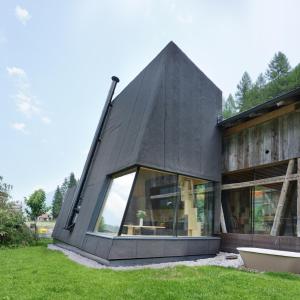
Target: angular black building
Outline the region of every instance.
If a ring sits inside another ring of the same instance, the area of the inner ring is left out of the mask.
[[[214,234],[219,233],[221,164],[221,133],[218,127],[218,117],[221,113],[222,103],[222,93],[215,85],[172,41],[158,55],[121,93],[105,106],[79,185],[68,191],[53,233],[54,240],[61,245],[106,264],[116,264],[154,260],[158,261],[194,257],[202,257],[216,254],[220,246],[220,238]]]

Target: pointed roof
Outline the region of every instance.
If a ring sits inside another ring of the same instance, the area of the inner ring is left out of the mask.
[[[217,122],[217,117],[221,110],[221,92],[209,78],[185,55],[174,42],[170,42],[138,75],[114,100],[112,112],[103,137],[108,139],[112,135],[118,135],[115,141],[116,152],[109,151],[111,155],[111,164],[110,171],[113,172],[133,164],[138,164],[196,176],[205,175],[208,179],[217,176],[217,167],[213,170],[206,169],[201,171],[201,165],[206,163],[201,161],[201,157],[205,157],[209,148],[203,144],[207,145],[211,142],[205,140],[211,136]],[[195,132],[192,135],[189,131]]]

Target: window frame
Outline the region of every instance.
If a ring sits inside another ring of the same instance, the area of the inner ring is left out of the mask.
[[[125,214],[126,216],[126,211],[128,208],[128,204],[133,191],[133,189],[137,176],[139,168],[137,167],[134,167],[127,169],[107,176],[108,181],[106,183],[104,187],[104,191],[105,190],[103,194],[101,192],[101,196],[102,200],[99,208],[93,223],[93,225],[91,228],[94,234],[95,234],[106,237],[111,237],[111,238],[120,236],[119,235],[121,227],[122,228],[124,220],[123,221]],[[96,231],[96,227],[98,222],[98,220],[103,213],[107,199],[109,195],[112,184],[114,179],[127,175],[134,172],[135,172],[134,178],[131,185],[129,194],[125,208],[118,231],[116,235],[111,235]]]
[[[100,197],[98,197],[102,199],[100,206],[97,210],[97,213],[91,228],[94,234],[104,237],[114,238],[119,237],[129,238],[122,235],[123,228],[131,201],[133,201],[132,196],[141,169],[146,169],[154,171],[168,173],[176,176],[176,183],[177,191],[175,207],[174,216],[175,227],[173,231],[174,234],[170,236],[154,236],[151,238],[187,238],[185,239],[194,238],[202,238],[206,237],[213,236],[213,232],[209,235],[205,235],[197,237],[189,236],[184,236],[178,235],[178,211],[181,198],[180,188],[178,184],[179,182],[179,176],[204,180],[212,183],[213,194],[213,198],[212,209],[213,210],[211,223],[212,229],[214,228],[215,216],[214,212],[215,208],[215,199],[216,195],[215,192],[216,182],[212,180],[200,178],[184,174],[167,171],[151,167],[139,165],[136,165],[129,168],[111,174],[107,176],[108,181],[104,184],[103,191]],[[125,209],[122,218],[118,232],[116,235],[108,235],[102,232],[96,232],[95,229],[99,218],[102,214],[105,206],[105,200],[108,195],[111,186],[114,179],[131,173],[131,172],[135,172],[135,174],[130,190]],[[131,235],[130,238],[141,239],[148,237],[140,234],[133,237]]]

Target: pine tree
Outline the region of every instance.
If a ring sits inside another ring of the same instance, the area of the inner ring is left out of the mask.
[[[277,79],[283,76],[287,75],[291,68],[288,59],[285,54],[279,51],[280,52],[276,53],[271,61],[268,66],[268,68],[266,72],[266,76],[270,82]]]
[[[237,113],[237,109],[235,101],[232,95],[233,94],[229,94],[229,95],[225,103],[223,111],[223,117],[226,119],[233,116]]]
[[[68,186],[68,188],[70,188],[77,185],[77,181],[73,172],[70,174]]]
[[[66,177],[63,182],[60,188],[60,190],[63,196],[64,197],[68,189],[69,183],[69,178]]]
[[[54,195],[52,203],[52,215],[55,220],[58,216],[62,205],[63,200],[63,196],[62,194],[59,186],[58,185]]]
[[[266,81],[265,77],[263,73],[260,73],[255,83],[255,86],[260,89],[264,87],[266,85]]]
[[[244,73],[241,80],[237,86],[237,91],[235,95],[236,96],[237,108],[240,110],[238,111],[243,111],[248,107],[247,100],[247,94],[252,87],[252,83],[250,75],[246,72],[244,72]]]

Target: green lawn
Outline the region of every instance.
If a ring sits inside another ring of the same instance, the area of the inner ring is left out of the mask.
[[[0,299],[139,299],[244,299],[300,299],[300,277],[292,274],[258,273],[253,273],[218,267],[181,267],[152,270],[148,269],[125,271],[101,270],[90,269],[72,262],[60,252],[47,250],[45,246],[32,247],[0,250]]]

